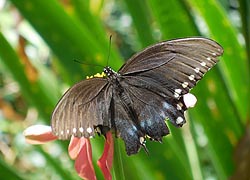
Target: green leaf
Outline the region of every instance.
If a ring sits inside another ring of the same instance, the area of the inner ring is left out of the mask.
[[[80,74],[83,72],[79,65],[73,62],[73,60],[80,60],[89,63],[93,64],[93,61],[100,65],[105,66],[108,52],[108,40],[106,46],[104,46],[97,41],[92,33],[76,19],[73,18],[68,15],[56,0],[46,1],[39,1],[25,0],[21,1],[17,0],[10,0],[19,10],[22,14],[31,24],[37,31],[42,37],[59,59],[64,68],[68,71],[67,79],[69,83],[75,82],[75,81],[80,79],[79,73]],[[117,69],[122,62],[116,52],[111,51],[111,57],[110,66]],[[100,71],[103,69],[92,67],[91,70],[87,68],[84,68],[86,74],[90,75]]]
[[[237,38],[237,33],[235,29],[232,24],[226,16],[226,15],[219,3],[215,0],[201,1],[190,0],[189,2],[191,7],[199,13],[204,19],[209,29],[209,32],[213,38],[217,40],[221,44],[224,49],[223,60],[219,63],[221,74],[223,80],[226,85],[226,89],[230,99],[236,104],[231,104],[236,106],[237,112],[236,112],[240,117],[242,122],[246,121],[246,116],[248,107],[247,100],[248,87],[246,86],[249,82],[249,74],[247,70],[246,52],[242,45],[241,46]],[[238,65],[232,65],[237,64]]]
[[[149,0],[155,19],[159,25],[160,28],[162,33],[162,37],[164,40],[181,37],[187,37],[195,35],[199,34],[198,33],[196,26],[194,23],[194,20],[189,9],[183,1],[170,0],[166,1],[156,0]]]
[[[0,50],[0,57],[2,61],[3,65],[5,65],[11,73],[12,74],[14,79],[18,82],[22,92],[25,98],[38,109],[40,113],[43,118],[48,120],[49,119],[49,115],[51,111],[53,108],[53,98],[51,98],[50,94],[54,94],[55,93],[50,93],[49,94],[50,90],[43,89],[42,90],[40,81],[39,76],[34,80],[36,81],[32,82],[28,79],[28,75],[23,64],[20,61],[18,56],[7,41],[4,36],[0,33],[0,43],[1,41]],[[42,98],[37,98],[39,97],[44,97]]]
[[[134,25],[137,31],[138,36],[140,41],[143,46],[144,47],[145,47],[153,43],[154,42],[152,28],[151,29],[152,24],[150,15],[151,15],[147,5],[148,4],[144,2],[146,1],[140,0],[135,1],[131,0],[126,0],[123,2],[125,2],[131,15],[133,22]]]

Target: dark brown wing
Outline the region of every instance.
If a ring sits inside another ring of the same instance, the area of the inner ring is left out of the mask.
[[[174,71],[181,71],[184,67],[185,71],[188,65],[193,71],[196,70],[191,67],[199,68],[199,72],[200,71],[204,73],[216,63],[217,61],[216,57],[222,55],[223,51],[222,47],[219,44],[212,40],[204,38],[195,38],[187,38],[179,39],[168,41],[161,42],[151,46],[138,53],[133,56],[120,68],[119,73],[125,75],[145,71],[159,67],[171,61],[175,63],[173,68],[178,68]]]
[[[108,109],[110,105],[110,101],[112,97],[112,90],[109,85],[107,80],[102,78],[93,78],[84,80],[76,84],[67,91],[63,96],[56,106],[52,114],[51,121],[52,130],[55,135],[60,139],[69,139],[73,135],[79,137],[89,137],[94,136],[94,127],[100,125],[111,127],[109,113]]]

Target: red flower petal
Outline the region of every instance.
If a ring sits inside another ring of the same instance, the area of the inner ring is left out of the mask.
[[[57,138],[56,136],[52,134],[52,131],[50,126],[40,125],[33,125],[24,130],[23,134],[25,137],[26,142],[30,144],[43,144],[53,140],[56,140]]]
[[[89,180],[96,180],[96,177],[92,162],[92,151],[90,141],[89,139],[83,137],[79,140],[82,142],[78,142],[78,144],[81,143],[82,145],[79,152],[75,162],[75,168],[79,176],[84,179]]]
[[[82,148],[86,141],[82,140],[80,140],[82,139],[74,136],[72,136],[70,142],[69,146],[68,147],[68,152],[71,159],[75,160],[80,152],[81,148]]]
[[[102,171],[103,174],[106,180],[112,180],[112,177],[110,172],[112,165],[113,160],[114,146],[113,141],[112,134],[113,133],[109,132],[107,133],[106,134],[106,140],[103,154],[102,156],[97,162],[98,165]]]

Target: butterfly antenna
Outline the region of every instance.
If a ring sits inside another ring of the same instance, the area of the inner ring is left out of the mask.
[[[112,35],[110,35],[109,39],[109,43],[108,56],[106,67],[107,65],[108,67],[110,55],[111,47]]]
[[[83,62],[76,60],[73,61],[76,62],[80,64],[91,66],[93,66],[102,67],[103,69],[103,66],[96,64],[91,64]]]

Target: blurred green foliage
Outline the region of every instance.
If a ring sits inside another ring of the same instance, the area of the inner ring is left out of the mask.
[[[199,99],[196,107],[187,113],[188,122],[183,128],[179,129],[171,126],[171,135],[164,138],[163,143],[146,142],[151,156],[146,155],[143,151],[136,155],[129,157],[125,154],[123,143],[118,140],[121,150],[125,179],[198,179],[227,179],[236,174],[240,164],[235,163],[233,156],[237,158],[247,146],[243,146],[237,154],[233,154],[240,139],[245,136],[245,131],[249,122],[249,110],[250,18],[250,4],[248,0],[209,0],[205,1],[187,0],[150,0],[146,1],[140,0],[110,0],[106,1],[102,0],[8,0],[1,1],[0,8],[0,131],[0,179],[79,179],[67,154],[67,142],[55,142],[37,147],[25,144],[22,134],[23,129],[33,124],[49,124],[51,112],[62,94],[68,87],[89,75],[102,71],[101,67],[78,64],[72,60],[76,60],[91,64],[106,65],[108,55],[109,35],[113,34],[113,38],[109,65],[117,70],[126,59],[136,52],[150,44],[163,40],[180,37],[201,36],[212,38],[221,44],[224,48],[224,54],[217,66],[211,70],[192,92]],[[98,160],[103,148],[103,138],[96,138],[92,140],[94,161]],[[113,172],[114,178],[118,179],[120,173],[115,168]],[[99,169],[95,167],[98,179],[102,179],[102,175]],[[245,171],[238,178],[243,179]],[[242,158],[244,163],[250,160]]]

